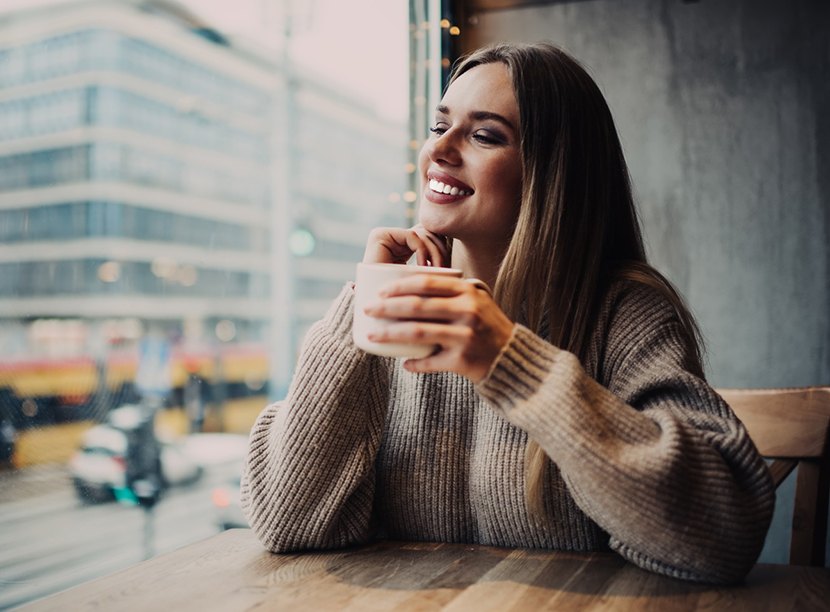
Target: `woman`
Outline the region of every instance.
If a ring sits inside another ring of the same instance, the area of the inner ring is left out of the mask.
[[[243,504],[251,524],[266,547],[274,551],[340,547],[378,537],[586,551],[612,549],[643,568],[688,580],[725,583],[742,579],[759,554],[771,516],[774,498],[767,469],[740,423],[703,379],[694,321],[671,286],[646,263],[623,155],[609,111],[596,85],[575,61],[552,45],[500,45],[478,51],[456,66],[419,159],[423,191],[419,226],[409,229],[380,228],[371,232],[363,261],[404,263],[414,255],[419,263],[455,267],[494,286],[494,297],[461,280],[416,275],[390,285],[384,298],[366,308],[369,315],[402,320],[372,341],[421,342],[439,347],[428,358],[402,361],[364,354],[351,343],[353,285],[346,286],[325,317],[309,331],[287,399],[265,409],[254,426],[242,488]]]

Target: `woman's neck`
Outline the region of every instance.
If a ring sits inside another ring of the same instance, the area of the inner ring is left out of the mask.
[[[451,267],[463,270],[465,278],[476,278],[484,281],[493,289],[504,254],[503,249],[490,246],[471,247],[457,239],[453,241]]]

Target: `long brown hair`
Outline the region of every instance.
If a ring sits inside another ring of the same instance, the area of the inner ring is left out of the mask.
[[[553,44],[531,44],[500,44],[480,49],[455,64],[449,83],[479,64],[502,62],[509,69],[519,109],[521,150],[523,172],[521,205],[516,227],[502,263],[494,290],[496,299],[508,315],[584,361],[599,306],[611,280],[621,277],[655,287],[674,305],[699,371],[702,341],[695,320],[672,285],[647,263],[640,226],[623,152],[609,108],[597,85],[577,61]],[[536,442],[529,441],[526,458],[526,488],[529,507],[536,512],[542,509],[542,493],[548,458]]]

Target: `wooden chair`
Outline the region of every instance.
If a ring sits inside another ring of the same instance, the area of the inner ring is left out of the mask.
[[[774,460],[769,467],[776,487],[798,466],[789,558],[790,565],[824,566],[825,550],[828,527],[828,498],[830,494],[830,387],[810,387],[808,388],[743,390],[723,389],[718,390],[746,427],[750,436],[763,456]]]

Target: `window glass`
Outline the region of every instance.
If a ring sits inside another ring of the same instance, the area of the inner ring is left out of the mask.
[[[238,505],[239,471],[251,423],[266,403],[285,395],[303,334],[352,277],[369,230],[376,225],[408,225],[412,220],[415,143],[410,118],[410,47],[415,41],[409,1],[182,0],[161,2],[7,0],[0,4],[0,585],[0,609],[22,604],[244,523]]]

